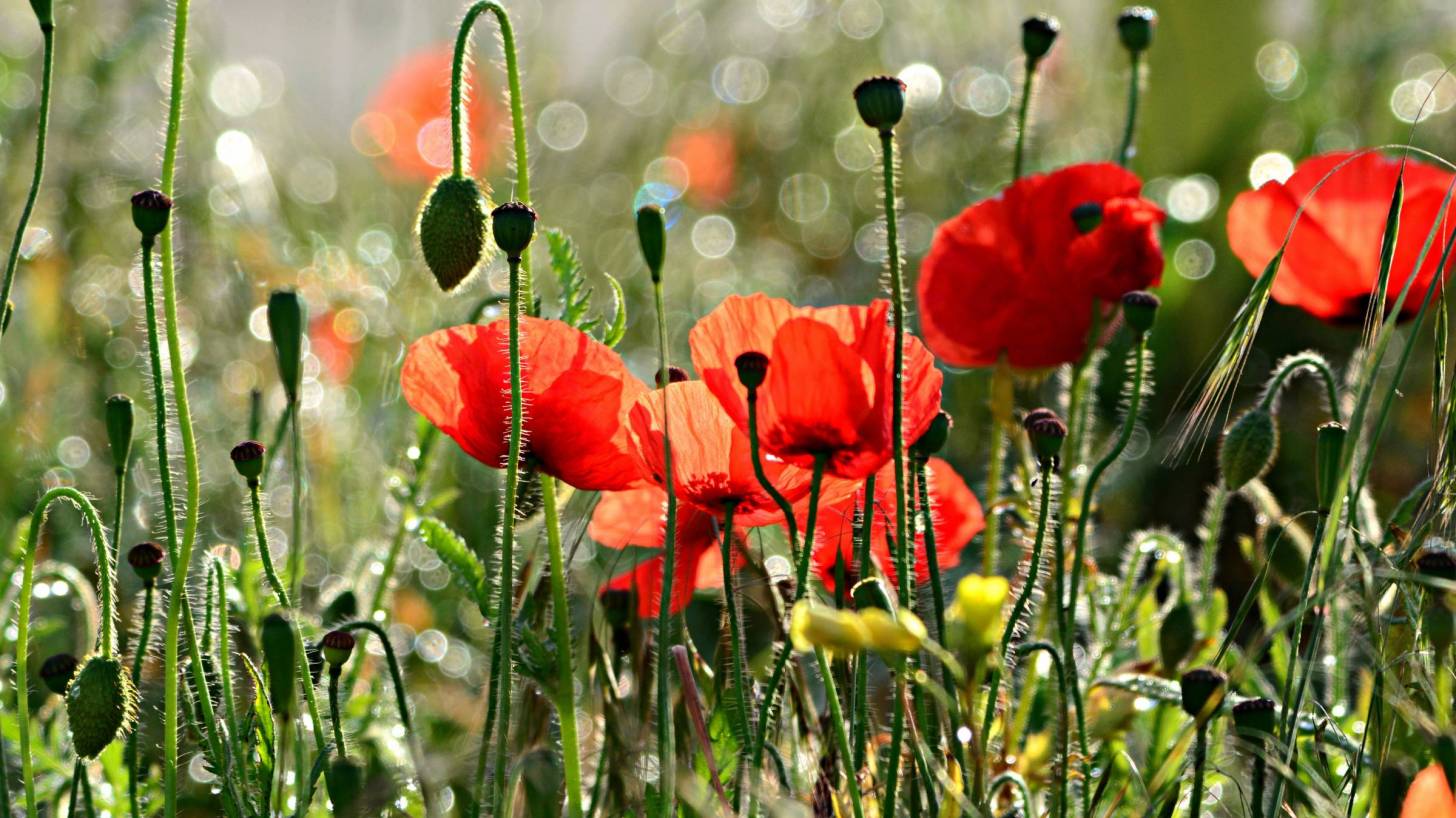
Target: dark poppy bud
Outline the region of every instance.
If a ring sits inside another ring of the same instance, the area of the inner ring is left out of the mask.
[[[1197,637],[1195,617],[1191,607],[1187,602],[1180,600],[1171,608],[1161,624],[1159,632],[1159,641],[1160,655],[1164,671],[1170,674],[1177,670],[1192,652]]]
[[[1038,14],[1024,20],[1022,24],[1022,47],[1027,60],[1034,65],[1050,51],[1060,31],[1060,23],[1056,18],[1045,14]]]
[[[1273,735],[1276,728],[1276,702],[1267,698],[1255,698],[1242,701],[1234,705],[1231,710],[1237,737],[1251,744],[1261,743]]]
[[[1217,710],[1222,700],[1227,682],[1227,676],[1219,670],[1208,667],[1201,667],[1189,671],[1183,674],[1180,681],[1181,701],[1182,709],[1189,715],[1201,721],[1205,720]]]
[[[165,554],[162,548],[158,543],[150,541],[144,541],[133,546],[128,552],[127,561],[137,575],[149,586],[156,580],[160,573]]]
[[[53,14],[53,4],[52,0],[30,0],[30,3],[39,23],[40,27],[43,31],[52,29],[54,25]]]
[[[52,693],[63,696],[77,669],[78,661],[74,655],[67,653],[60,653],[49,657],[42,664],[38,674],[45,685]]]
[[[283,616],[275,612],[264,618],[261,627],[261,645],[268,678],[268,691],[273,712],[281,719],[292,718],[296,704],[295,687],[298,660],[292,624]]]
[[[740,383],[747,389],[752,390],[761,386],[765,382],[770,360],[767,355],[756,351],[744,352],[736,358],[734,363]]]
[[[1450,549],[1438,544],[1429,544],[1422,547],[1415,560],[1418,571],[1423,575],[1449,581],[1456,581],[1456,554]]]
[[[492,233],[497,246],[511,259],[519,260],[534,238],[537,218],[536,212],[528,205],[518,202],[510,202],[497,206],[492,212]]]
[[[1103,219],[1103,208],[1100,203],[1093,201],[1080,204],[1072,209],[1070,216],[1078,232],[1085,235],[1099,227]]]
[[[332,668],[337,669],[346,663],[352,655],[356,644],[356,639],[349,631],[341,630],[333,630],[324,635],[320,643],[323,655]]]
[[[422,206],[417,220],[416,231],[424,260],[442,290],[446,292],[452,291],[476,269],[486,253],[486,211],[489,204],[475,180],[467,177],[444,176],[438,180]]]
[[[1157,13],[1151,8],[1144,6],[1132,6],[1123,9],[1116,21],[1120,40],[1125,48],[1132,53],[1140,53],[1150,46],[1157,23]]]
[[[135,412],[133,401],[123,393],[109,396],[105,403],[105,419],[109,444],[117,476],[123,475],[127,469],[133,438]]]
[[[333,807],[332,814],[344,818],[355,818],[363,814],[361,796],[364,790],[366,770],[360,763],[352,759],[335,755],[330,762],[330,770],[325,782],[328,795]]]
[[[1408,762],[1402,759],[1387,763],[1379,772],[1378,785],[1378,818],[1398,818],[1401,814],[1404,801],[1407,793],[1411,788],[1412,776]]]
[[[880,577],[871,577],[860,581],[853,586],[851,593],[855,608],[859,610],[874,608],[892,612],[897,608],[885,582]]]
[[[358,614],[358,599],[353,590],[345,589],[333,598],[327,605],[322,616],[322,622],[326,625],[330,625],[355,618]]]
[[[1318,427],[1316,445],[1316,482],[1318,507],[1321,511],[1328,512],[1339,484],[1343,451],[1347,436],[1347,428],[1338,422],[1328,422]]]
[[[1029,412],[1023,423],[1036,455],[1043,468],[1047,468],[1055,463],[1058,457],[1064,440],[1068,432],[1066,425],[1052,410],[1043,407]]]
[[[306,306],[298,294],[292,291],[279,290],[270,295],[267,307],[267,319],[280,377],[286,395],[291,403],[297,401],[301,373],[302,351],[302,341],[306,325]]]
[[[885,75],[872,77],[863,81],[854,89],[853,96],[861,119],[870,127],[882,133],[889,133],[902,120],[906,98],[906,85],[899,77]]]
[[[150,189],[134,194],[131,199],[132,216],[134,224],[145,240],[152,240],[166,229],[173,204],[173,200],[159,191]]]
[[[66,692],[67,712],[73,747],[78,757],[85,759],[95,758],[114,740],[130,731],[135,722],[138,706],[138,696],[129,671],[118,659],[97,654],[88,658],[77,672]]]
[[[1262,408],[1254,408],[1245,413],[1226,431],[1219,450],[1219,462],[1222,481],[1227,491],[1237,491],[1251,481],[1262,476],[1271,468],[1277,456],[1278,442],[1278,430],[1272,415]]]
[[[953,424],[951,416],[942,409],[932,420],[924,433],[911,445],[912,453],[918,457],[926,459],[942,450],[946,444]]]
[[[686,370],[677,366],[669,366],[667,369],[667,383],[679,383],[691,380]],[[662,388],[663,384],[662,373],[660,370],[655,374],[655,382],[658,388]]]
[[[660,282],[665,258],[666,228],[663,210],[658,205],[645,205],[636,211],[636,225],[640,248],[654,284]]]
[[[1136,331],[1140,334],[1148,332],[1153,325],[1161,302],[1157,296],[1150,292],[1138,290],[1126,293],[1122,298],[1122,310],[1125,321]]]
[[[264,445],[257,441],[249,440],[235,445],[229,455],[238,473],[252,486],[256,485],[262,474],[266,449]]]
[[[1450,606],[1447,593],[1432,589],[1428,594],[1422,614],[1422,630],[1438,652],[1437,656],[1445,656],[1456,638],[1456,614]]]

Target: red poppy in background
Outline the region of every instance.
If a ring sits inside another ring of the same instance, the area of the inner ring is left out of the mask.
[[[641,483],[624,422],[625,412],[648,388],[628,371],[618,354],[577,329],[557,320],[522,317],[520,325],[523,397],[523,458],[544,472],[582,490],[621,490]],[[409,404],[480,462],[503,469],[507,457],[510,420],[510,368],[507,350],[508,318],[485,325],[463,325],[432,333],[413,342],[406,355],[401,376],[404,397]]]
[[[734,360],[745,351],[764,352],[770,359],[766,383],[758,389],[758,432],[764,450],[798,466],[810,467],[817,456],[828,455],[827,473],[857,481],[880,469],[893,455],[892,415],[893,333],[887,322],[889,302],[877,299],[867,306],[795,307],[787,301],[756,294],[730,297],[697,323],[689,335],[693,361],[706,384],[741,431],[747,430],[746,390],[739,383]],[[906,335],[904,371],[904,439],[918,439],[939,411],[943,375],[935,368],[933,358],[916,337]]]
[[[1260,275],[1284,241],[1299,205],[1307,203],[1272,284],[1272,297],[1280,303],[1301,308],[1315,317],[1334,323],[1362,322],[1377,284],[1381,242],[1401,160],[1370,153],[1355,157],[1308,197],[1314,186],[1340,163],[1351,158],[1352,153],[1332,153],[1305,159],[1285,182],[1269,181],[1258,189],[1239,194],[1228,211],[1227,228],[1231,249],[1254,276]],[[1390,277],[1388,304],[1393,304],[1414,266],[1427,236],[1441,214],[1441,203],[1454,177],[1450,173],[1414,159],[1406,159],[1404,174],[1405,191],[1399,234]],[[1401,313],[1413,316],[1437,271],[1442,246],[1450,231],[1449,225],[1441,230],[1417,275]],[[1444,214],[1449,223],[1456,211]]]
[[[587,530],[590,537],[603,546],[619,550],[632,546],[661,550],[664,544],[666,492],[658,486],[653,485],[625,491],[603,493],[594,511]],[[688,605],[697,590],[722,587],[722,566],[714,515],[685,503],[678,506],[675,542],[676,555],[671,612],[678,613]],[[602,588],[602,592],[617,590],[628,591],[635,594],[638,614],[643,617],[657,616],[660,605],[663,558],[656,555],[611,578]],[[743,530],[735,527],[735,539],[740,549],[743,544]]]
[[[943,571],[959,564],[961,550],[986,527],[982,505],[960,476],[944,459],[932,458],[928,462],[934,536],[939,567]],[[835,591],[835,562],[841,558],[848,568],[854,565],[856,519],[864,504],[864,491],[862,487],[853,497],[837,505],[821,509],[816,523],[815,542],[812,558],[816,574],[830,591]],[[889,464],[877,473],[870,547],[874,564],[895,588],[898,582],[891,545],[897,510],[893,468]],[[914,553],[917,582],[924,584],[930,580],[923,532],[918,535]]]
[[[413,54],[400,61],[379,87],[359,122],[382,153],[389,171],[403,178],[430,181],[450,168],[452,154],[450,128],[450,84],[453,62],[453,43],[446,43]],[[472,171],[478,171],[488,163],[492,141],[489,137],[496,118],[489,94],[480,92],[472,72],[466,69],[465,105]]]
[[[323,373],[336,382],[345,382],[352,372],[362,336],[361,314],[352,310],[331,310],[313,318],[309,326],[309,350],[319,359]]]
[[[1456,801],[1443,769],[1439,763],[1432,763],[1416,775],[1406,795],[1400,814],[1401,818],[1456,818]]]
[[[1004,354],[1011,366],[1021,369],[1042,369],[1078,360],[1086,349],[1095,304],[1111,314],[1123,293],[1158,285],[1164,264],[1157,230],[1166,216],[1154,203],[1140,197],[1141,182],[1135,174],[1110,163],[1089,163],[1017,180],[996,196],[974,204],[939,227],[919,273],[918,299],[926,345],[946,364],[963,367],[992,366]],[[1084,216],[1080,227],[1072,213]]]
[[[698,130],[678,129],[670,139],[666,151],[667,155],[682,162],[688,173],[687,197],[697,206],[707,207],[719,204],[733,192],[736,161],[736,152],[733,137],[726,128],[715,127]]]

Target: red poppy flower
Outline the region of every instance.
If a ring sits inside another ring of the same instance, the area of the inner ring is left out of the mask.
[[[1321,319],[1335,323],[1362,322],[1377,284],[1381,241],[1401,161],[1369,152],[1350,161],[1315,192],[1293,233],[1272,286],[1272,297],[1282,304],[1296,306]],[[1285,182],[1269,181],[1257,190],[1239,194],[1228,211],[1227,226],[1230,247],[1253,275],[1259,276],[1284,241],[1296,211],[1326,174],[1351,157],[1351,153],[1332,153],[1306,159]],[[1391,270],[1388,303],[1393,303],[1410,274],[1431,227],[1441,216],[1441,203],[1453,178],[1448,172],[1410,158],[1405,163],[1401,229]],[[1451,229],[1447,226],[1434,241],[1403,308],[1403,314],[1414,315],[1437,269],[1441,248]],[[1456,210],[1446,213],[1448,223]]]
[[[687,197],[698,207],[719,205],[732,192],[735,169],[735,145],[731,134],[726,128],[710,128],[701,130],[677,130],[669,141],[665,154],[682,162],[688,173]]]
[[[756,294],[747,297],[731,296],[693,327],[689,338],[694,366],[740,430],[747,430],[746,390],[738,382],[735,360],[742,352],[757,351],[770,357],[767,380],[758,390],[758,428],[760,443],[766,451],[802,467],[811,467],[816,456],[828,455],[827,473],[857,481],[876,471],[892,457],[892,417],[893,333],[887,322],[889,303],[879,299],[867,306],[795,307],[787,301]],[[935,367],[933,358],[917,338],[906,336],[904,369],[904,437],[911,442],[927,429],[940,407],[942,375]]]
[[[380,86],[358,123],[384,157],[391,172],[408,179],[432,180],[451,165],[452,154],[450,128],[450,86],[453,61],[453,43],[446,43],[411,55],[400,62]],[[496,118],[488,95],[476,87],[468,87],[465,94],[472,169],[476,172],[486,165],[492,142],[490,135]],[[475,86],[474,77],[467,70],[466,83]]]
[[[657,486],[652,485],[625,491],[603,493],[592,515],[587,531],[594,541],[608,548],[623,549],[632,546],[661,550],[664,544],[666,491]],[[713,515],[689,505],[679,503],[675,538],[676,555],[671,612],[677,613],[687,606],[697,589],[722,587],[722,565]],[[630,591],[635,595],[639,616],[656,617],[660,604],[663,558],[656,555],[609,579],[602,589]]]
[[[1433,763],[1417,774],[1406,794],[1400,815],[1404,818],[1456,818],[1456,801],[1441,764]]]
[[[628,371],[616,352],[561,321],[523,317],[520,325],[523,397],[526,410],[523,420],[523,458],[546,473],[582,490],[621,490],[641,482],[624,424],[625,412],[648,388]],[[408,350],[402,372],[403,394],[408,403],[473,457],[490,466],[503,468],[507,457],[510,420],[510,368],[507,350],[508,318],[485,325],[465,325],[435,332],[416,340]]]
[[[1049,368],[1079,359],[1085,351],[1095,304],[1110,314],[1123,293],[1158,285],[1164,265],[1157,229],[1166,217],[1156,205],[1139,197],[1139,177],[1111,163],[1077,164],[1048,174],[1020,178],[996,196],[974,204],[940,226],[921,268],[917,291],[925,343],[944,363],[964,367],[992,366],[1004,354],[1011,366],[1021,369]],[[1072,212],[1088,205],[1083,233]]]
[[[982,506],[964,481],[947,462],[939,458],[931,458],[928,465],[935,541],[939,567],[943,570],[959,565],[961,550],[986,527]],[[816,574],[830,591],[835,590],[835,562],[841,558],[847,567],[854,564],[856,518],[865,504],[863,488],[855,496],[835,506],[821,509],[816,522],[815,543],[812,558]],[[879,570],[895,588],[898,583],[891,544],[897,511],[893,470],[888,464],[877,474],[870,546],[872,559]],[[918,537],[914,553],[917,582],[924,583],[930,581],[923,531]]]
[[[323,373],[336,382],[345,382],[352,372],[363,332],[362,315],[354,310],[331,310],[312,319],[309,327],[310,351],[319,359]]]

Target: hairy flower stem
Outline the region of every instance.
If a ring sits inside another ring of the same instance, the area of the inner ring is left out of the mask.
[[[301,559],[303,548],[303,529],[305,513],[305,501],[306,482],[304,450],[301,431],[301,410],[297,397],[292,400],[290,452],[292,460],[291,523],[291,533],[288,545],[288,581],[291,595],[297,599],[300,595],[299,586],[302,578]]]
[[[37,137],[32,180],[7,260],[3,281],[0,285],[0,315],[6,310],[12,290],[24,236],[36,203],[44,172],[54,65],[54,24],[46,23],[41,25],[43,44],[42,78],[37,125]],[[3,344],[4,328],[0,328],[0,344]]]
[[[816,647],[814,651],[820,673],[825,689],[825,694],[829,709],[832,729],[831,733],[840,757],[846,759],[850,757],[850,748],[843,715],[829,660],[822,647]],[[854,818],[864,818],[864,811],[858,782],[857,769],[845,769],[845,778]],[[888,816],[895,814],[887,809],[883,814]],[[903,712],[904,706],[896,708],[897,712]],[[816,468],[817,473],[823,468]],[[806,551],[811,550],[806,546]]]
[[[1133,146],[1140,92],[1141,52],[1133,49],[1131,56],[1127,111],[1123,136],[1118,153],[1118,164],[1124,167],[1129,165],[1134,151]]]
[[[154,614],[155,581],[149,580],[145,583],[143,609],[139,635],[135,647],[131,674],[134,686],[139,687],[144,662],[150,645]],[[139,781],[141,773],[140,761],[138,757],[137,740],[138,731],[134,730],[128,737],[128,756],[131,760],[128,766],[128,795],[133,818],[140,818],[141,812],[139,793]],[[225,650],[223,656],[228,656]]]
[[[343,625],[339,629],[348,632],[363,630],[370,632],[377,638],[384,653],[388,669],[394,689],[397,710],[400,723],[406,734],[421,792],[421,798],[424,804],[426,815],[433,815],[431,791],[426,784],[418,736],[413,729],[404,679],[392,644],[381,626],[373,621],[356,620]]]
[[[654,275],[653,290],[659,349],[659,375],[663,404],[662,437],[664,487],[667,495],[663,553],[662,580],[654,638],[656,646],[656,712],[659,761],[660,803],[659,816],[669,818],[676,814],[676,769],[674,724],[672,714],[669,652],[672,638],[672,604],[676,557],[675,546],[677,507],[672,458],[669,408],[670,364],[663,286],[660,276]]]
[[[454,50],[451,81],[452,177],[464,178],[467,149],[464,134],[463,80],[465,57],[474,23],[481,14],[488,11],[496,17],[500,33],[509,93],[516,175],[514,200],[526,204],[531,204],[527,139],[524,122],[524,104],[517,53],[512,25],[505,9],[496,2],[477,2],[468,9],[459,28]],[[525,309],[529,311],[533,302],[533,288],[531,274],[531,253],[529,245],[520,258],[521,289],[525,294]]]
[[[724,603],[729,624],[731,653],[730,660],[733,678],[731,684],[734,690],[734,704],[737,710],[738,733],[746,740],[753,735],[753,718],[749,708],[749,681],[744,653],[743,633],[738,595],[733,582],[733,527],[736,502],[725,503],[721,547],[724,599]],[[734,791],[734,810],[738,808],[741,797],[741,787]]]
[[[1014,402],[1014,390],[1009,367],[1003,358],[993,369],[990,385],[990,402],[988,432],[989,447],[986,492],[988,514],[983,538],[982,575],[994,577],[999,566],[1000,517],[997,511],[1003,479],[1003,470],[1007,452],[1007,439],[1005,428],[1009,425]]]
[[[852,704],[853,710],[853,770],[864,769],[866,760],[870,715],[868,700],[868,655],[862,654],[855,660],[855,674]],[[856,581],[870,576],[872,565],[871,544],[874,516],[875,474],[871,473],[866,479],[863,487],[864,501],[861,511],[859,536],[856,543],[855,558]]]
[[[338,667],[329,667],[329,676],[328,693],[330,716],[332,721],[335,744],[335,749],[340,759],[347,758],[346,744],[343,731],[339,703],[339,685],[342,669]]]
[[[1067,813],[1068,799],[1068,768],[1070,752],[1070,735],[1068,714],[1069,704],[1067,697],[1067,675],[1062,656],[1052,643],[1044,641],[1021,644],[1016,651],[1023,656],[1036,651],[1046,652],[1051,659],[1057,679],[1059,703],[1058,710],[1058,723],[1059,761],[1056,774],[1057,794],[1056,818],[1065,818]]]
[[[539,477],[543,501],[543,512],[549,552],[554,634],[557,662],[558,688],[556,704],[560,726],[568,818],[582,818],[582,780],[575,697],[576,679],[573,666],[574,655],[571,633],[571,615],[566,585],[566,570],[559,523],[555,479],[543,473]]]
[[[1024,166],[1024,148],[1028,124],[1030,106],[1036,74],[1037,61],[1027,59],[1025,68],[1023,86],[1017,119],[1017,134],[1014,151],[1013,162],[1013,181],[1020,179],[1023,174]]]
[[[1192,758],[1193,776],[1192,791],[1190,795],[1189,818],[1200,818],[1204,793],[1204,784],[1207,749],[1207,738],[1208,726],[1206,721],[1200,721],[1197,726]]]
[[[1280,700],[1283,717],[1280,739],[1284,742],[1282,752],[1285,765],[1292,764],[1297,753],[1298,721],[1310,677],[1314,670],[1314,657],[1322,638],[1324,606],[1318,608],[1302,662],[1304,669],[1296,686],[1294,681],[1301,664],[1300,650],[1305,618],[1311,601],[1310,595],[1329,521],[1329,510],[1320,509],[1298,601],[1304,612],[1294,624],[1291,643],[1290,660]],[[1275,783],[1273,807],[1276,811],[1282,807],[1283,777],[1278,776]]]

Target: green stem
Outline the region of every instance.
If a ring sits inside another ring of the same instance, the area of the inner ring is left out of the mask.
[[[555,478],[543,473],[539,475],[550,562],[554,632],[557,648],[558,693],[556,702],[560,726],[568,818],[582,818],[582,781],[575,698],[576,679],[573,667],[574,654],[571,633],[571,616],[566,586],[566,571],[558,515]]]
[[[850,749],[843,716],[836,687],[833,678],[832,668],[827,657],[822,648],[815,647],[815,655],[825,688],[826,699],[830,710],[831,730],[840,758],[850,758]],[[864,818],[864,813],[856,770],[846,770],[846,784],[855,818]],[[883,814],[893,815],[892,811],[887,808]],[[897,712],[903,711],[904,707],[896,707]]]
[[[916,466],[920,511],[923,517],[924,543],[937,639],[943,643],[946,638],[945,611],[945,596],[935,536],[928,463],[927,459],[917,458]],[[946,707],[951,727],[949,742],[964,779],[970,775],[965,754],[964,743],[956,738],[955,733],[962,722],[959,703],[955,694],[946,698]],[[942,684],[947,691],[954,690],[955,682],[951,670],[944,662],[940,662]]]
[[[1017,651],[1021,656],[1036,651],[1043,651],[1049,655],[1058,679],[1059,707],[1059,724],[1060,762],[1057,767],[1056,777],[1058,790],[1057,807],[1057,818],[1065,818],[1068,800],[1068,771],[1070,745],[1066,674],[1062,657],[1054,644],[1044,641],[1020,644]]]
[[[1010,645],[1026,609],[1040,573],[1040,563],[1050,516],[1050,500],[1054,478],[1054,474],[1050,461],[1043,461],[1040,473],[1041,490],[1037,526],[1026,579],[1009,615],[1004,628],[1000,645],[1001,664],[1004,666]]]
[[[300,561],[303,549],[303,532],[305,512],[304,496],[306,489],[305,461],[301,429],[301,410],[295,397],[290,424],[291,430],[290,451],[292,460],[291,527],[287,565],[289,586],[292,596],[299,597],[302,574]]]
[[[1252,766],[1251,801],[1251,810],[1254,818],[1263,818],[1264,812],[1264,797],[1267,763],[1264,755],[1265,750],[1261,748],[1255,751]]]
[[[44,23],[41,27],[43,39],[42,83],[41,87],[37,128],[37,141],[32,180],[7,260],[3,281],[0,285],[0,314],[5,311],[11,294],[25,232],[34,209],[43,177],[44,171],[54,65],[54,25]],[[4,329],[0,329],[0,340],[3,340]]]
[[[866,760],[870,713],[868,702],[868,656],[862,653],[855,661],[855,674],[853,695],[854,722],[853,749],[853,769],[857,771],[864,768]],[[868,577],[872,571],[871,542],[874,518],[875,474],[871,473],[866,479],[863,487],[864,501],[861,512],[859,536],[856,546],[855,559],[856,581],[860,581]]]
[[[1307,352],[1287,358],[1279,370],[1270,380],[1258,405],[1266,411],[1272,411],[1273,405],[1289,379],[1302,370],[1311,370],[1317,375],[1325,391],[1325,398],[1329,406],[1331,420],[1341,421],[1341,410],[1338,392],[1338,380],[1326,361],[1319,355]]]
[[[797,522],[793,507],[768,477],[761,458],[761,445],[759,440],[757,410],[758,391],[756,387],[748,387],[746,400],[748,429],[752,462],[755,476],[760,486],[773,500],[783,514],[792,556],[797,560],[798,554]],[[866,482],[867,490],[872,490],[874,476],[872,473]]]
[[[230,643],[230,630],[227,601],[227,571],[221,559],[213,556],[212,561],[219,615],[218,632],[218,669],[229,734],[236,739],[240,734],[237,717],[232,680],[232,671]]]
[[[1205,516],[1205,532],[1201,552],[1201,574],[1199,578],[1200,594],[1203,604],[1211,610],[1215,588],[1215,577],[1220,535],[1230,495],[1220,480],[1214,487]]]
[[[155,581],[145,581],[143,611],[139,636],[135,646],[131,673],[134,686],[139,686],[145,658],[149,648],[154,615]],[[139,779],[141,772],[141,765],[138,757],[137,737],[138,731],[134,730],[128,737],[128,749],[132,762],[128,768],[129,784],[128,789],[132,818],[140,818],[141,812],[139,793]],[[228,655],[224,649],[224,656]]]
[[[1190,818],[1197,818],[1201,815],[1204,790],[1204,784],[1207,748],[1207,736],[1208,726],[1206,721],[1201,721],[1197,726],[1192,760],[1193,772],[1193,783],[1190,798]]]
[[[1023,161],[1030,102],[1032,95],[1037,65],[1036,61],[1026,60],[1023,88],[1017,119],[1017,136],[1015,144],[1013,163],[1013,181],[1020,179],[1023,173],[1024,165]]]
[[[357,620],[341,626],[340,629],[349,632],[364,630],[373,634],[378,640],[385,655],[387,665],[394,688],[396,705],[400,722],[406,733],[422,797],[426,810],[426,815],[433,815],[431,792],[424,777],[424,771],[418,736],[413,729],[404,679],[393,647],[382,627],[373,621]]]
[[[743,633],[738,595],[733,583],[732,552],[734,515],[737,504],[730,502],[725,504],[721,548],[724,602],[730,629],[731,664],[735,697],[734,702],[737,709],[738,733],[746,739],[753,735],[752,723],[753,719],[748,698],[749,683],[744,652]],[[734,790],[734,809],[741,799],[741,790]]]
[[[1118,153],[1118,163],[1125,168],[1130,163],[1133,153],[1133,142],[1139,103],[1140,85],[1141,52],[1134,50],[1131,55],[1130,73],[1128,95],[1128,104],[1123,138]]]
[[[342,720],[339,705],[339,683],[342,669],[337,667],[331,667],[329,671],[329,679],[328,692],[330,715],[333,725],[333,729],[336,751],[340,759],[347,758],[346,745],[342,725]]]
[[[676,560],[675,547],[677,507],[672,458],[668,396],[670,392],[669,352],[663,286],[659,276],[654,276],[653,289],[659,348],[659,381],[662,385],[663,411],[662,430],[664,487],[667,494],[661,589],[655,635],[656,649],[656,708],[659,762],[660,816],[670,818],[676,814],[675,738],[671,704],[670,669],[668,659],[672,634],[672,598]]]

